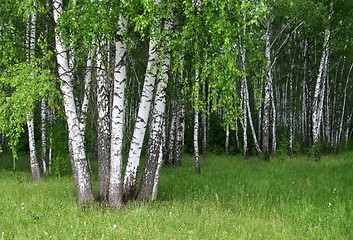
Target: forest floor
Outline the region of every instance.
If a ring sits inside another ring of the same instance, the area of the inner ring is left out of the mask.
[[[316,162],[304,157],[286,157],[265,162],[256,158],[243,159],[239,156],[209,156],[201,160],[201,175],[196,174],[193,168],[193,157],[184,155],[181,169],[162,168],[158,197],[158,201],[144,204],[135,202],[128,203],[121,211],[116,211],[97,204],[84,207],[77,205],[76,189],[70,176],[46,176],[42,182],[31,182],[27,156],[22,156],[19,161],[17,171],[11,171],[4,157],[0,157],[0,239],[184,239],[353,239],[353,151],[337,155],[327,156]],[[97,194],[97,182],[94,178],[94,190]]]

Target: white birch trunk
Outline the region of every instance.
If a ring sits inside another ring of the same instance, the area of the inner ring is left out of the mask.
[[[261,144],[260,141],[261,141],[262,119],[262,101],[259,99],[256,100],[259,102],[258,113],[258,135],[259,145]],[[261,79],[260,86],[260,96],[262,99],[263,91],[263,79]]]
[[[152,114],[151,123],[150,133],[147,152],[145,162],[144,171],[141,179],[140,186],[138,194],[138,199],[144,201],[153,199],[157,197],[152,194],[154,193],[157,194],[158,185],[159,181],[159,173],[163,160],[163,155],[162,151],[163,147],[163,140],[165,136],[165,132],[164,128],[165,122],[166,92],[168,80],[168,73],[170,66],[170,55],[165,51],[161,54],[163,54],[161,64],[162,62],[161,70],[158,81],[154,103],[154,106]],[[171,27],[171,23],[170,20],[166,20],[164,27],[164,31],[168,31]],[[167,37],[165,49],[169,49],[169,40]]]
[[[247,130],[247,111],[248,111],[247,107],[247,103],[246,86],[245,87],[246,81],[246,64],[245,66],[246,54],[244,46],[242,50],[243,51],[241,61],[241,65],[243,73],[242,75],[241,90],[241,104],[243,112],[242,120],[243,136],[243,157],[246,158],[247,158],[248,154],[248,149]]]
[[[34,180],[40,180],[41,178],[41,173],[37,156],[35,144],[34,131],[34,127],[33,112],[32,110],[32,114],[27,114],[27,119],[28,135],[29,139],[30,159],[30,164],[32,176],[33,181]],[[37,17],[35,9],[31,17],[31,21],[28,21],[29,27],[28,27],[30,31],[28,36],[29,38],[28,43],[29,41],[29,62],[31,62],[32,64],[35,55],[36,25],[36,21]]]
[[[151,101],[152,101],[157,69],[155,65],[155,61],[158,56],[156,52],[157,42],[151,37],[149,47],[149,57],[148,61],[143,89],[136,121],[133,135],[130,147],[127,165],[124,178],[124,185],[123,189],[124,195],[124,199],[131,200],[135,195],[137,184],[137,176],[143,142],[145,134],[151,106]]]
[[[324,72],[327,67],[327,63],[329,51],[329,42],[331,34],[331,32],[329,28],[328,27],[325,31],[324,40],[324,45],[323,51],[321,57],[318,74],[316,81],[316,83],[313,101],[312,123],[313,144],[315,145],[318,143],[319,139],[320,128],[319,127],[321,121],[320,116],[320,111],[321,111],[319,103],[321,90],[322,89],[324,85],[322,84]]]
[[[181,158],[184,140],[185,122],[185,107],[183,98],[184,98],[183,92],[182,91],[181,101],[179,104],[178,108],[178,112],[176,128],[176,144],[175,157],[175,161],[174,165],[177,167],[180,167],[181,165]]]
[[[226,129],[226,135],[225,148],[225,152],[228,157],[229,153],[229,124],[227,124]]]
[[[331,146],[333,150],[336,146],[337,148],[338,141],[339,129],[337,125],[339,125],[338,120],[337,118],[333,117],[332,120],[331,139]],[[340,102],[339,97],[337,93],[337,90],[340,86],[340,84],[335,84],[334,87],[334,95],[332,107],[332,112],[335,113],[340,114],[335,110],[338,109],[336,102]],[[346,58],[345,56],[344,59],[341,69],[341,74],[340,78],[343,79],[344,70],[345,66]],[[336,76],[335,74],[335,79],[338,79],[338,68],[337,66]]]
[[[202,124],[202,155],[205,156],[206,156],[207,144],[207,115],[204,111],[201,116]],[[206,84],[204,80],[203,84],[202,93],[203,96],[202,97],[204,100],[204,110],[205,112],[207,108],[206,93]]]
[[[116,48],[114,81],[113,99],[111,133],[111,157],[110,170],[109,195],[109,205],[119,209],[123,206],[123,189],[122,174],[123,152],[122,154],[123,146],[124,124],[124,118],[125,108],[124,104],[125,98],[125,90],[127,78],[126,69],[126,45],[121,39],[115,43]],[[120,27],[119,38],[125,31],[126,20],[122,17],[120,17],[119,26]]]
[[[157,166],[154,181],[152,193],[151,200],[154,201],[157,199],[158,189],[159,181],[160,177],[160,173],[163,163],[163,146],[165,143],[166,138],[165,131],[165,123],[163,124],[162,135],[162,141],[160,147]]]
[[[344,120],[346,104],[347,96],[347,90],[350,77],[351,72],[352,70],[353,64],[351,64],[347,77],[345,86],[344,91],[344,96],[342,110],[341,120],[340,122],[339,135],[338,133],[339,138],[337,144],[341,143],[342,142],[343,134]]]
[[[244,104],[243,108],[246,109],[245,114],[247,113],[249,120],[249,122],[251,129],[257,153],[261,153],[261,150],[258,142],[257,137],[253,123],[252,118],[250,104],[248,87],[247,86],[246,66],[246,51],[244,47],[243,49],[242,60],[243,80],[243,90]],[[244,153],[244,157],[246,157],[245,152]],[[245,35],[245,31],[244,29],[244,33]]]
[[[331,111],[330,107],[331,103],[330,96],[330,83],[329,78],[326,82],[326,92],[327,90],[326,97],[325,114],[325,132],[324,136],[327,138],[325,139],[327,143],[328,144],[330,145],[331,136],[330,135],[331,131],[330,122]]]
[[[172,102],[171,107],[172,116],[169,134],[168,159],[168,165],[171,166],[173,165],[175,154],[175,148],[176,130],[176,120],[177,116],[176,109],[176,104],[173,100]]]
[[[347,145],[348,141],[351,136],[352,132],[350,134],[350,126],[353,114],[353,110],[351,113],[352,114],[350,114],[346,124],[345,139]]]
[[[324,127],[320,128],[322,127],[320,126],[324,124],[324,120],[322,116],[323,114],[323,110],[326,88],[326,81],[328,81],[330,80],[325,78],[328,78],[327,73],[328,69],[327,68],[327,64],[324,70],[323,80],[322,85],[323,86],[321,90],[320,96],[319,107],[318,120],[319,118],[318,128],[319,134],[322,128],[322,135],[324,135]],[[325,60],[328,61],[328,60],[329,59]],[[328,54],[327,57],[328,59]]]
[[[91,78],[92,74],[93,62],[93,58],[95,50],[94,49],[89,52],[89,53],[86,66],[87,68],[86,73],[84,77],[84,94],[81,107],[80,118],[80,128],[83,133],[85,132],[86,124],[86,116],[87,116],[89,100],[90,96]]]
[[[108,199],[109,184],[110,162],[110,131],[109,126],[110,122],[109,115],[109,85],[108,80],[105,73],[105,67],[103,61],[103,55],[108,54],[100,52],[107,50],[102,47],[97,50],[97,105],[98,117],[97,121],[98,159],[98,169],[99,191],[99,201],[107,201]]]
[[[163,146],[165,139],[165,131],[163,128],[163,134],[164,136],[162,138],[162,143],[160,146],[159,154],[158,159],[158,160],[154,182],[152,191],[151,200],[154,201],[157,199],[158,189],[159,181],[160,177],[160,173],[163,163],[163,154],[162,149],[163,151]]]
[[[147,152],[145,162],[144,171],[142,175],[139,192],[138,193],[138,199],[143,201],[156,199],[157,192],[159,180],[159,173],[163,160],[163,155],[162,151],[163,147],[163,140],[165,136],[165,132],[164,128],[165,122],[164,115],[165,117],[166,98],[168,78],[168,74],[170,63],[170,56],[168,51],[162,52],[163,56],[161,56],[162,60],[161,73],[160,71],[158,82],[152,115],[150,133]],[[167,20],[164,25],[164,31],[167,32],[171,28],[171,24],[170,20]],[[168,49],[169,47],[169,40],[167,37],[165,48]]]
[[[270,92],[271,96],[272,112],[272,155],[275,156],[276,156],[276,148],[277,144],[276,135],[276,117],[277,117],[276,113],[275,96],[274,98],[273,81],[271,76],[271,81]],[[272,76],[272,74],[270,75]]]
[[[289,83],[289,92],[290,100],[289,105],[290,103],[289,118],[289,129],[290,133],[289,146],[290,155],[293,155],[294,151],[294,130],[293,111],[293,106],[294,102],[293,97],[293,80],[294,62],[294,57],[293,55],[291,62],[290,76]]]
[[[244,77],[243,75],[243,80],[241,84],[241,103],[243,111],[242,121],[243,135],[243,157],[246,158],[247,158],[248,154],[248,148],[247,131],[247,111],[245,95],[245,88],[244,83],[245,85]]]
[[[41,157],[42,163],[43,173],[46,174],[47,174],[47,169],[46,162],[47,158],[46,137],[46,124],[47,108],[46,103],[44,99],[42,99],[41,104],[41,135],[42,153]]]
[[[185,122],[185,106],[184,97],[185,99],[183,87],[184,85],[184,77],[183,64],[184,66],[183,53],[180,57],[180,76],[179,83],[181,87],[180,93],[180,97],[178,103],[177,111],[176,130],[176,136],[175,159],[174,166],[179,167],[181,166],[181,158],[183,147],[184,142]]]
[[[164,126],[164,118],[166,95],[167,79],[159,79],[155,99],[154,108],[152,113],[151,122],[151,126],[149,139],[147,152],[145,162],[144,171],[142,177],[138,194],[138,199],[142,201],[151,200],[152,196],[153,189],[155,184],[156,172],[158,168],[158,161],[162,154],[161,150],[162,144]],[[167,56],[168,60],[164,60],[164,64],[166,64],[167,68],[163,70],[164,74],[162,74],[163,77],[167,77],[167,71],[169,68],[169,59]]]
[[[198,107],[199,93],[199,69],[197,68],[196,67],[194,93],[193,91],[194,97],[195,110],[194,113],[194,143],[195,165],[195,169],[197,173],[200,173],[199,152],[198,141],[199,117],[199,115],[198,111],[199,111]]]
[[[237,147],[239,150],[240,146],[239,142],[238,129],[238,121],[236,118],[235,123],[235,135]]]
[[[50,128],[49,139],[48,159],[48,170],[49,174],[51,174],[52,164],[52,153],[53,141],[52,134],[53,130],[52,128],[53,124],[53,120],[55,117],[55,110],[50,107],[49,106],[48,115],[48,119]]]
[[[302,133],[302,144],[304,148],[306,144],[306,134],[307,116],[307,107],[306,109],[307,101],[307,94],[306,96],[307,83],[306,79],[307,75],[307,62],[308,58],[307,54],[308,48],[308,43],[306,39],[304,45],[303,65],[303,73],[302,92],[302,111],[301,118],[302,124],[301,126],[302,130],[301,135]]]
[[[36,151],[34,135],[34,125],[33,116],[32,116],[28,114],[26,118],[31,120],[27,120],[28,132],[29,139],[30,159],[30,163],[32,178],[34,180],[40,180],[41,178],[41,173],[38,160],[37,158]]]
[[[265,55],[267,63],[266,65],[267,67],[267,74],[265,86],[264,108],[263,115],[263,125],[262,123],[263,128],[263,132],[262,151],[264,155],[265,160],[269,160],[269,141],[270,111],[271,98],[272,78],[271,60],[270,35],[270,23],[268,20],[266,24],[265,42],[266,46],[265,51]]]
[[[79,203],[83,203],[93,201],[93,195],[91,182],[87,164],[85,152],[84,136],[80,128],[80,123],[77,115],[75,101],[74,103],[74,98],[72,82],[72,76],[70,72],[68,61],[67,50],[60,37],[61,33],[55,27],[55,37],[58,67],[58,70],[61,82],[61,89],[64,99],[64,107],[67,120],[69,135],[69,140],[71,144],[73,156],[73,162],[74,174],[77,176],[78,198]],[[63,11],[62,0],[53,0],[54,21],[57,23]]]

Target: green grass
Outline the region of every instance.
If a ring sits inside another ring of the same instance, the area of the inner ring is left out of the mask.
[[[2,239],[214,239],[353,239],[353,151],[338,155],[323,157],[319,163],[305,158],[287,158],[266,163],[254,158],[244,160],[239,156],[228,157],[222,156],[210,156],[201,161],[201,176],[195,173],[193,167],[193,157],[184,156],[181,169],[163,168],[157,201],[153,203],[130,203],[121,211],[116,211],[97,205],[82,207],[77,205],[76,189],[70,176],[56,177],[47,177],[42,181],[37,183],[31,182],[29,169],[15,172],[7,169],[4,159],[0,160],[0,196],[0,233]],[[28,157],[22,157],[21,161],[28,161]],[[95,192],[98,185],[95,181]]]

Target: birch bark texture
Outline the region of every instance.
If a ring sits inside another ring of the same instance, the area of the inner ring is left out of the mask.
[[[110,206],[120,209],[123,205],[123,193],[122,170],[122,166],[123,160],[122,156],[124,127],[124,118],[125,108],[124,104],[125,100],[125,90],[127,77],[126,70],[126,53],[127,47],[123,40],[122,36],[125,31],[126,21],[121,15],[119,21],[118,27],[120,28],[118,34],[119,40],[115,42],[115,68],[114,72],[113,95],[111,130],[111,149],[110,157],[111,155],[110,170],[109,195],[108,197]]]
[[[30,163],[32,178],[34,180],[40,180],[41,178],[41,172],[37,156],[34,134],[34,127],[33,110],[31,114],[27,114],[27,122],[29,142],[30,156]],[[33,62],[35,54],[35,48],[36,28],[37,12],[34,9],[31,17],[31,21],[26,22],[31,26],[27,26],[29,30],[30,31],[28,36],[29,38],[29,62]],[[32,73],[31,76],[33,75]]]
[[[160,171],[163,158],[162,148],[165,135],[164,132],[165,117],[166,97],[166,91],[168,80],[168,73],[170,66],[170,55],[168,51],[169,47],[169,40],[167,36],[165,40],[165,51],[159,51],[161,61],[160,71],[158,75],[158,82],[155,95],[154,106],[151,118],[150,133],[147,152],[145,160],[145,164],[143,174],[141,179],[138,197],[139,201],[146,201],[155,199],[158,187],[159,177],[159,171]],[[170,20],[167,20],[164,25],[164,31],[167,33],[171,26]]]
[[[81,204],[93,201],[94,199],[90,177],[85,152],[84,133],[81,131],[79,119],[76,111],[76,107],[74,99],[72,74],[70,72],[68,60],[67,50],[61,38],[61,33],[56,25],[55,30],[56,56],[58,65],[58,70],[60,78],[61,84],[60,88],[63,95],[64,103],[64,108],[67,121],[69,136],[69,141],[72,148],[73,166],[74,173],[77,177],[76,181],[78,190],[78,202]],[[57,23],[63,12],[63,5],[62,0],[53,0],[53,9],[54,21]]]
[[[45,99],[42,99],[41,104],[41,148],[42,152],[41,156],[42,164],[43,174],[47,174],[47,168],[46,164],[47,158],[47,150],[46,143],[47,145],[46,136],[46,126],[47,108]]]
[[[196,65],[194,92],[193,90],[194,98],[194,102],[195,106],[194,113],[194,137],[193,135],[194,143],[194,150],[195,166],[195,170],[197,173],[201,173],[200,167],[199,152],[199,148],[198,144],[199,144],[198,138],[199,122],[199,110],[198,106],[199,96],[199,70],[197,66]]]
[[[175,157],[175,152],[176,152],[175,148],[176,144],[175,145],[176,140],[176,136],[177,132],[176,133],[177,113],[177,108],[175,100],[171,101],[171,105],[170,109],[171,113],[171,120],[169,134],[168,154],[167,164],[171,167],[173,165]]]
[[[262,151],[264,155],[265,160],[268,160],[270,155],[269,150],[269,133],[270,119],[271,89],[272,85],[271,52],[270,34],[271,35],[270,23],[268,19],[266,23],[265,42],[265,56],[267,63],[266,62],[267,71],[265,87],[265,92],[263,116],[263,132],[262,137],[263,135],[262,146]]]
[[[314,95],[313,99],[312,112],[312,131],[313,143],[314,151],[319,141],[320,129],[322,108],[322,104],[320,104],[320,100],[324,98],[323,94],[324,94],[323,90],[325,86],[324,80],[325,74],[327,70],[330,46],[329,47],[331,35],[330,23],[333,15],[333,1],[331,1],[329,8],[329,19],[328,17],[329,24],[326,28],[324,33],[324,37],[323,48],[320,61],[318,73],[316,80]]]
[[[155,39],[151,37],[149,44],[149,56],[146,71],[145,79],[144,83],[137,116],[132,139],[130,147],[127,165],[125,172],[124,181],[123,194],[125,200],[132,200],[135,196],[137,185],[137,175],[139,166],[142,147],[150,112],[151,104],[153,96],[154,88],[156,79],[157,69],[155,62],[158,56],[157,51],[157,43]]]
[[[106,56],[107,54],[105,46],[105,41],[103,41],[102,46],[99,47],[97,51],[97,109],[98,113],[97,124],[97,132],[98,166],[99,194],[99,201],[107,201],[108,199],[109,184],[110,162],[110,121],[109,110],[110,106],[109,101],[109,86],[108,79],[106,75],[104,58],[106,60]]]
[[[313,141],[314,147],[318,142],[319,140],[320,128],[319,128],[321,120],[321,116],[320,112],[322,111],[320,102],[320,98],[322,91],[322,90],[325,85],[323,82],[323,77],[327,68],[328,61],[329,47],[329,43],[331,32],[329,28],[328,27],[325,31],[324,40],[324,46],[321,57],[318,73],[316,80],[316,82],[313,101],[312,120],[312,127]]]
[[[159,179],[159,173],[157,171],[159,164],[160,155],[164,155],[161,150],[163,136],[164,124],[164,117],[166,101],[166,90],[168,78],[168,73],[170,61],[169,56],[165,56],[165,58],[163,61],[161,77],[159,80],[157,87],[156,92],[154,107],[151,118],[151,122],[150,133],[147,152],[145,160],[145,164],[138,195],[138,200],[145,201],[152,200],[152,195],[155,183],[155,179]]]

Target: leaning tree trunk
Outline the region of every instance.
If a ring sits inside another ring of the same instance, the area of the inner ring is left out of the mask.
[[[328,30],[328,27],[325,31],[324,47],[321,58],[320,63],[318,75],[317,77],[315,89],[313,101],[312,120],[312,126],[313,142],[314,146],[318,143],[319,139],[319,135],[320,131],[319,126],[321,121],[320,114],[321,111],[319,102],[320,100],[320,94],[324,85],[323,83],[322,85],[323,80],[323,76],[326,70],[327,66],[328,57],[329,49],[329,42],[331,33],[329,28]]]
[[[110,131],[109,127],[110,123],[109,110],[110,105],[109,102],[109,85],[108,80],[105,75],[105,69],[103,61],[103,56],[107,54],[100,51],[106,51],[106,47],[102,47],[98,49],[97,56],[97,109],[98,113],[97,126],[98,154],[98,169],[99,191],[99,201],[107,201],[108,199],[109,184],[110,162]]]
[[[141,179],[140,186],[138,194],[138,199],[141,201],[147,201],[152,199],[152,194],[154,186],[156,174],[158,166],[159,159],[162,154],[161,149],[164,127],[164,117],[166,97],[166,90],[167,84],[166,82],[168,78],[167,72],[169,68],[169,57],[166,57],[163,63],[162,69],[162,77],[159,81],[157,88],[155,99],[154,108],[152,113],[150,133],[147,152],[145,160],[145,164],[143,174]]]
[[[145,201],[152,200],[152,198],[156,198],[157,189],[158,189],[159,176],[159,172],[161,167],[163,156],[162,150],[163,140],[165,135],[164,132],[166,97],[166,91],[168,80],[168,74],[170,63],[170,57],[169,53],[165,52],[160,53],[163,54],[161,64],[162,64],[159,76],[159,79],[156,91],[156,95],[155,97],[150,128],[150,133],[147,152],[145,160],[145,164],[144,169],[141,180],[138,195],[138,199],[141,201]],[[170,20],[165,22],[164,30],[167,32],[171,27],[171,23]],[[170,48],[169,47],[169,41],[167,38],[166,43],[166,49]]]
[[[162,131],[162,142],[160,146],[160,152],[158,157],[158,161],[155,175],[153,187],[152,191],[151,200],[154,201],[157,199],[158,188],[160,176],[160,172],[163,164],[163,156],[162,149],[163,151],[163,146],[165,143],[166,136],[165,135],[165,123],[164,123]]]
[[[245,89],[244,85],[245,83],[244,78],[241,84],[241,103],[243,111],[243,114],[241,122],[243,130],[243,155],[244,159],[247,158],[248,154],[248,148],[247,131],[247,109],[245,101],[246,101],[245,96]]]
[[[124,126],[124,115],[125,111],[124,104],[125,97],[126,75],[126,45],[121,39],[116,42],[115,70],[114,73],[114,84],[113,97],[111,133],[111,161],[110,170],[109,197],[109,205],[116,208],[120,209],[123,205],[123,192],[122,171],[123,155],[122,157]],[[126,23],[125,19],[121,17],[119,24],[120,28],[119,37],[123,37],[120,35],[125,31],[125,27]]]
[[[88,109],[89,101],[90,97],[91,79],[92,81],[91,75],[92,77],[93,60],[95,49],[91,49],[88,55],[86,66],[87,69],[84,78],[84,89],[82,102],[81,106],[80,117],[79,115],[80,123],[80,128],[83,133],[85,132],[86,125],[86,121]]]
[[[331,36],[331,31],[329,26],[325,29],[324,38],[323,49],[320,61],[319,69],[316,81],[316,83],[313,101],[312,120],[313,147],[315,151],[313,152],[316,152],[315,148],[319,140],[321,117],[320,113],[322,112],[322,109],[320,109],[320,93],[323,94],[322,87],[323,89],[326,85],[322,83],[324,78],[325,73],[327,70],[328,65],[329,45],[330,40]],[[333,1],[330,3],[330,7],[329,22],[331,21],[333,13]],[[321,96],[321,100],[322,98],[324,96]]]
[[[137,185],[138,170],[140,159],[141,152],[147,124],[149,116],[156,76],[157,68],[155,65],[155,60],[158,56],[156,52],[157,47],[157,43],[152,37],[150,40],[149,53],[149,57],[147,66],[145,79],[144,83],[137,117],[135,125],[128,158],[124,179],[124,183],[123,192],[125,200],[132,200],[135,196]]]
[[[75,102],[74,99],[72,76],[69,69],[67,50],[62,41],[60,32],[55,27],[55,35],[58,69],[61,82],[61,86],[60,87],[63,95],[64,103],[64,108],[67,121],[69,136],[69,140],[71,144],[73,156],[73,169],[77,177],[78,199],[80,204],[92,201],[94,198],[92,188],[85,151],[84,135],[80,128],[80,123],[77,115]],[[62,0],[53,0],[54,19],[57,23],[63,12],[63,7]]]
[[[261,153],[261,150],[258,142],[257,137],[253,123],[252,118],[250,105],[249,94],[247,83],[246,68],[246,53],[245,46],[243,49],[242,60],[243,80],[242,85],[243,103],[244,115],[248,114],[249,122],[251,129],[257,153]],[[247,156],[247,152],[244,151],[244,158],[248,157]],[[244,118],[245,124],[247,121],[246,116]],[[245,35],[245,31],[244,29],[244,33]],[[245,142],[245,137],[244,140]]]
[[[242,120],[243,134],[243,158],[246,159],[248,155],[248,148],[247,129],[247,103],[248,99],[245,99],[249,96],[245,94],[246,82],[246,65],[245,59],[246,61],[246,55],[245,48],[243,45],[242,52],[241,65],[243,73],[242,72],[241,92],[241,104],[243,112]],[[245,34],[245,30],[244,28],[244,32]]]
[[[257,139],[257,137],[253,123],[251,112],[249,97],[249,93],[247,85],[247,81],[245,79],[245,85],[246,105],[249,120],[250,128],[251,126],[252,135],[254,140],[255,146],[257,153],[262,153],[259,143]]]
[[[342,112],[340,124],[338,136],[338,140],[337,144],[343,143],[342,142],[343,136],[344,119],[346,106],[347,96],[347,90],[350,77],[351,72],[352,70],[353,64],[351,64],[347,77],[345,86],[344,91],[344,97],[343,101]]]

